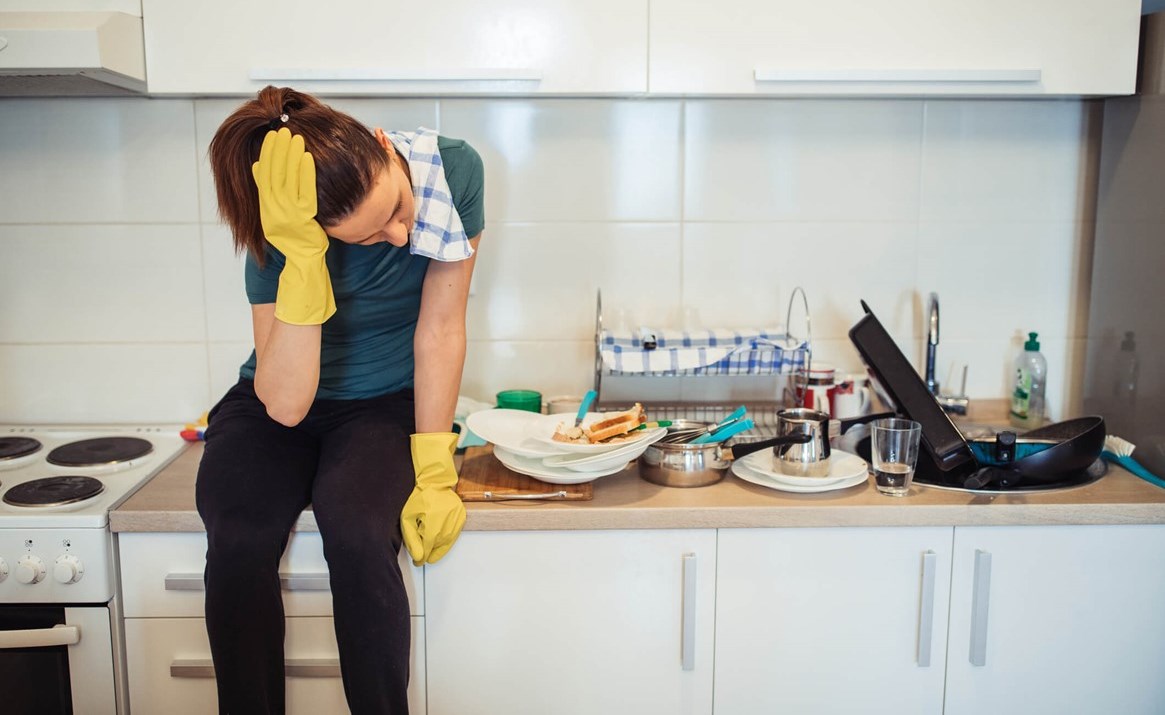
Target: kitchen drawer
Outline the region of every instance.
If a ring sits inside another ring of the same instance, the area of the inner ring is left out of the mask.
[[[202,617],[204,613],[204,595],[202,577],[205,565],[206,534],[199,533],[122,533],[117,536],[125,617]],[[284,605],[287,616],[329,616],[332,612],[332,601],[327,582],[327,565],[324,559],[320,534],[316,532],[297,532],[292,535],[280,565],[284,586]],[[399,560],[409,598],[411,615],[423,615],[423,570],[414,566],[403,549]]]
[[[130,707],[134,714],[200,715],[217,713],[217,696],[204,620],[200,618],[130,618],[124,622]],[[287,712],[291,715],[335,714],[348,712],[338,671],[338,652],[331,617],[287,618],[285,649],[288,666],[287,689]],[[412,655],[409,694],[410,712],[425,713],[425,679],[424,618],[412,619]]]

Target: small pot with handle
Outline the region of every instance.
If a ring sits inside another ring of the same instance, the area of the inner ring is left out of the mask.
[[[701,487],[719,482],[724,476],[734,459],[768,448],[809,441],[809,437],[801,434],[789,434],[757,442],[737,444],[730,447],[717,443],[670,443],[662,441],[650,445],[643,454],[639,466],[639,475],[647,481],[664,486],[675,487]],[[691,423],[677,421],[668,429],[677,430],[693,427]]]

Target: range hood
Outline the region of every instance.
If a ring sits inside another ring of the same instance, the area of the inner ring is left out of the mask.
[[[0,12],[0,96],[134,95],[146,92],[144,44],[142,18],[122,12],[55,12]]]

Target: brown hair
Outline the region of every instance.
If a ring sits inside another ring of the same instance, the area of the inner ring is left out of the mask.
[[[219,216],[230,226],[237,252],[248,251],[263,266],[267,246],[260,220],[257,190],[252,174],[252,164],[257,161],[264,136],[274,127],[287,126],[293,134],[302,135],[316,165],[317,207],[316,220],[325,228],[334,225],[349,215],[367,195],[380,171],[388,165],[390,159],[368,128],[350,116],[325,105],[313,96],[290,89],[268,86],[236,110],[221,124],[210,143],[209,154],[217,195]],[[288,118],[285,123],[278,120],[285,113]]]

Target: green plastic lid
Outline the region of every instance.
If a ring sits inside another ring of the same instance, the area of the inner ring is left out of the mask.
[[[1028,332],[1029,338],[1024,344],[1024,351],[1039,351],[1040,345],[1037,339],[1039,333],[1033,332]]]

